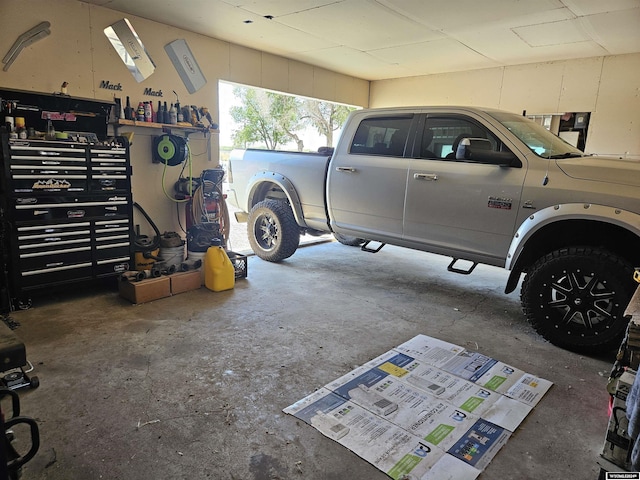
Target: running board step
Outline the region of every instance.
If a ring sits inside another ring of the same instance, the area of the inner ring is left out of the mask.
[[[472,262],[463,260],[463,262],[466,262],[471,263],[471,266],[466,269],[458,268],[454,266],[461,259],[455,258],[453,258],[451,262],[447,268],[447,270],[451,272],[456,273],[467,275],[472,273],[472,272],[478,264],[476,263],[478,262]]]
[[[361,250],[367,252],[372,253],[376,253],[380,251],[386,244],[384,243],[380,243],[378,247],[376,249],[370,248],[368,248],[368,245],[372,242],[368,240],[361,246]]]

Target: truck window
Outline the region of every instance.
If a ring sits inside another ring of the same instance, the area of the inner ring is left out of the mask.
[[[463,138],[470,138],[475,148],[497,151],[500,151],[500,142],[494,135],[481,125],[469,119],[453,116],[446,116],[442,117],[429,117],[425,120],[420,151],[420,157],[428,159],[450,159],[455,160],[455,151],[459,141]]]
[[[355,154],[384,155],[382,156],[403,156],[405,151],[408,136],[412,119],[412,117],[404,116],[406,117],[377,117],[367,118],[362,121],[358,127],[353,139],[350,149],[350,153]]]

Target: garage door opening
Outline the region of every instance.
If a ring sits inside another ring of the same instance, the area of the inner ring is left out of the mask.
[[[219,153],[220,163],[227,173],[229,169],[229,158],[232,150],[248,148],[305,152],[317,152],[320,147],[334,147],[342,127],[348,115],[355,107],[303,97],[290,95],[263,89],[221,81],[219,85],[220,149]],[[230,229],[227,248],[240,253],[251,253],[245,223],[238,223],[234,215],[239,210],[227,202],[230,220]],[[303,235],[300,241],[302,245],[333,238],[328,236],[318,237]],[[224,192],[228,191],[228,175],[225,175]]]

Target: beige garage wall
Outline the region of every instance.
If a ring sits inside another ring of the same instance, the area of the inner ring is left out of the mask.
[[[525,110],[529,114],[552,114],[568,112],[591,112],[591,116],[586,147],[587,152],[640,159],[640,54],[623,55],[533,64],[446,74],[377,81],[371,83],[370,107],[405,105],[471,105],[498,108],[519,113]]]
[[[170,104],[175,101],[174,89],[183,105],[209,106],[214,121],[218,122],[218,80],[224,80],[353,105],[367,106],[369,94],[369,82],[171,27],[134,16],[127,16],[140,37],[156,66],[156,72],[139,84],[128,71],[103,33],[103,28],[125,17],[122,13],[72,0],[0,0],[0,52],[3,57],[19,35],[43,21],[51,22],[50,35],[23,50],[8,72],[0,71],[0,87],[45,92],[58,92],[63,81],[69,82],[68,93],[73,96],[106,100],[129,96],[134,107],[141,101],[153,101],[155,108],[159,99]],[[169,167],[165,173],[162,164],[152,164],[151,157],[153,137],[162,133],[159,129],[125,127],[121,131],[134,130],[132,153],[134,200],[142,205],[162,231],[180,231],[177,212],[184,210],[164,195],[162,178],[164,173],[166,190],[171,194],[174,181],[178,178],[181,167]],[[186,39],[208,83],[193,95],[188,93],[163,47],[176,39]],[[205,168],[213,168],[218,165],[218,137],[214,133],[207,140],[201,132],[189,136],[193,159],[193,171],[196,176]],[[102,81],[122,85],[122,92],[99,88]],[[142,95],[146,88],[163,91],[162,98]],[[136,214],[136,221],[145,233],[148,229],[144,220]]]

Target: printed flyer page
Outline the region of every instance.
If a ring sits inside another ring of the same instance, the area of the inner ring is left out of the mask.
[[[324,435],[336,441],[369,462],[394,479],[408,479],[421,480],[431,478],[427,475],[445,457],[451,457],[444,460],[454,472],[459,471],[461,476],[451,478],[473,480],[480,474],[480,470],[452,457],[436,446],[418,437],[326,389],[321,389],[283,410],[313,426]]]

